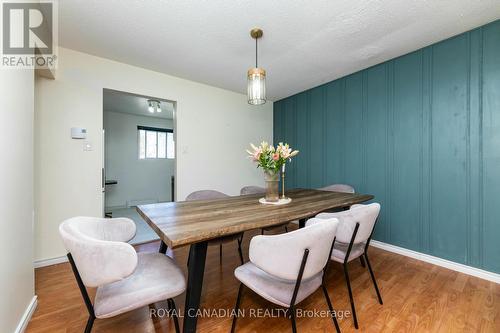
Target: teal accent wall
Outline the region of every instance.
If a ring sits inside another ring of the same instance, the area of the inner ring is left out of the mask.
[[[373,194],[382,205],[381,216],[374,235],[377,240],[490,271],[500,273],[500,20],[403,56],[284,99],[274,103],[274,142],[286,141],[301,152],[288,168],[287,186],[313,188],[335,183],[351,184],[360,192]]]

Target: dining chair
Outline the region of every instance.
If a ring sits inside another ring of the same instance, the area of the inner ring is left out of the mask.
[[[348,270],[348,264],[354,260],[359,258],[363,267],[367,265],[377,296],[379,303],[383,304],[382,298],[368,257],[368,249],[380,210],[380,204],[376,203],[366,204],[368,205],[359,204],[353,205],[349,210],[341,212],[329,213],[321,213],[316,216],[317,219],[326,219],[337,218],[340,222],[337,229],[336,236],[336,241],[332,252],[331,259],[342,264],[343,268],[353,315],[354,327],[358,329],[358,324]]]
[[[240,189],[240,195],[265,194],[267,190],[263,187],[257,186],[246,186]],[[289,222],[286,222],[286,223],[274,226],[269,227],[261,228],[261,234],[263,235],[265,231],[269,231],[274,230],[283,226],[285,228],[285,232],[289,232],[287,226]]]
[[[332,184],[318,189],[320,190],[333,192],[348,193],[350,194],[355,193],[355,189],[351,185],[345,184]],[[343,211],[349,209],[350,207],[348,206],[346,207],[342,207],[329,209],[324,212],[330,212],[330,213]]]
[[[177,309],[173,298],[183,293],[187,287],[183,273],[171,258],[160,253],[137,253],[133,247],[126,242],[133,238],[136,232],[136,224],[128,218],[113,218],[75,217],[66,220],[59,225],[59,232],[67,251],[67,256],[88,312],[89,316],[85,329],[85,333],[91,332],[95,319],[106,319],[154,303],[167,300],[168,309],[173,318],[176,332],[180,332],[177,314]],[[93,305],[86,288],[97,288]]]
[[[336,192],[349,193],[355,193],[355,189],[351,185],[345,184],[333,184],[320,188],[319,189],[319,190]]]
[[[207,245],[219,245],[219,251],[220,261],[222,264],[222,248],[223,244],[227,244],[236,240],[238,244],[238,251],[240,259],[241,264],[245,263],[244,262],[242,248],[243,233],[239,233],[227,236],[209,241]],[[215,190],[200,190],[191,193],[186,197],[186,201],[206,200],[223,199],[231,196]],[[188,256],[188,266],[190,260]]]
[[[250,261],[235,269],[235,276],[240,282],[237,299],[235,305],[231,333],[235,330],[244,285],[263,298],[275,304],[286,308],[292,325],[292,331],[296,333],[296,305],[308,297],[321,287],[329,309],[336,331],[340,332],[335,313],[324,282],[329,261],[335,241],[335,234],[338,222],[336,218],[324,220],[311,219],[305,227],[288,233],[277,235],[260,235],[253,237],[250,243],[249,252]]]

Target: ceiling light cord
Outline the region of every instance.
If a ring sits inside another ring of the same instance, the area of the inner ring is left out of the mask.
[[[255,38],[256,47],[255,48],[255,60],[256,66],[254,67],[258,68],[258,38]]]

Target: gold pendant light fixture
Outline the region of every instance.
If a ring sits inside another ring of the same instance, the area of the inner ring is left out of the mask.
[[[252,105],[258,105],[266,103],[266,89],[265,85],[266,71],[263,69],[258,67],[258,56],[257,51],[258,39],[263,36],[263,32],[260,28],[255,28],[250,31],[251,38],[255,39],[255,67],[248,70],[247,75],[247,89],[248,103]]]

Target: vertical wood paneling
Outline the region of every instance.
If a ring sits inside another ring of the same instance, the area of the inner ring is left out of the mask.
[[[500,185],[500,20],[493,24],[483,27],[483,36],[482,94],[483,158],[483,223],[484,221],[482,238],[483,252],[483,262],[484,268],[494,271],[500,271],[500,243],[499,239],[500,235]]]
[[[349,183],[361,192],[373,193],[382,206],[382,212],[374,235],[375,239],[500,273],[500,203],[500,92],[500,20],[485,26],[412,53],[299,94],[275,103],[275,136],[294,144],[302,152],[294,162],[292,181],[294,187],[317,187],[334,183]]]
[[[300,129],[296,134],[297,144],[296,142],[296,147],[300,152],[292,163],[295,163],[296,173],[295,183],[296,187],[300,187],[305,188],[309,187],[309,157],[310,153],[309,144],[309,133],[308,118],[307,97],[305,93],[302,93],[295,96],[296,100],[296,113],[297,123],[301,125]]]
[[[387,123],[387,99],[380,96],[387,96],[386,75],[386,64],[367,69],[364,81],[365,101],[363,121],[364,127],[364,141],[363,145],[365,155],[364,159],[365,173],[363,186],[367,189],[376,197],[376,201],[385,207],[386,201],[387,184],[386,180],[387,158],[387,144],[386,146],[388,132]],[[378,222],[378,227],[374,235],[376,239],[386,239],[387,235],[383,232],[387,229],[385,225],[388,220],[388,210],[382,210]]]
[[[469,194],[469,216],[470,220],[468,233],[470,239],[468,251],[468,264],[475,266],[481,266],[481,246],[480,240],[482,220],[481,207],[482,188],[481,181],[482,168],[481,163],[482,156],[481,155],[481,135],[482,131],[481,118],[481,88],[482,46],[482,29],[476,29],[470,33],[470,43],[469,47],[470,59],[469,82],[469,106],[468,104],[470,122],[469,126],[470,150],[470,168],[469,179],[470,183]]]
[[[431,249],[431,244],[430,235],[432,216],[431,203],[432,177],[431,170],[432,132],[432,69],[432,48],[427,48],[421,51],[422,61],[422,87],[421,85],[422,97],[421,103],[422,111],[421,136],[422,140],[421,153],[421,177],[422,181],[421,186],[421,204],[420,208],[421,226],[420,232],[421,236],[420,250],[426,253],[430,253]]]
[[[287,115],[285,121],[285,125],[287,129],[287,132],[282,141],[289,144],[292,148],[296,146],[296,133],[296,99],[297,98],[293,97],[286,100],[286,109]],[[296,164],[288,163],[286,171],[286,177],[285,184],[286,188],[294,188],[296,172]]]
[[[273,104],[273,140],[275,143],[278,142],[283,139],[282,133],[284,129],[285,126],[283,125],[281,120],[283,112],[283,105],[285,101],[278,101]],[[256,142],[253,144],[258,144],[261,142]]]
[[[433,75],[432,94],[433,98],[432,131],[432,170],[435,181],[432,185],[432,205],[433,219],[440,222],[432,224],[431,232],[432,252],[436,256],[460,262],[466,262],[467,234],[466,222],[467,216],[467,180],[466,168],[467,146],[467,85],[468,69],[467,62],[468,52],[467,35],[461,35],[433,46]]]
[[[310,135],[310,154],[309,165],[310,169],[315,171],[310,173],[310,181],[309,186],[315,188],[323,186],[323,170],[324,166],[323,164],[324,156],[323,152],[324,142],[324,117],[325,109],[324,98],[325,90],[324,85],[313,89],[309,91],[310,95],[309,99],[310,115],[310,124],[311,128]]]
[[[357,73],[345,78],[344,106],[345,108],[344,112],[345,140],[347,146],[342,157],[343,158],[345,174],[344,175],[344,182],[352,185],[356,188],[360,188],[362,184],[362,175],[363,169],[362,162],[363,158],[362,153],[362,93],[362,73]]]
[[[420,155],[421,135],[420,131],[421,121],[421,87],[420,83],[421,73],[421,57],[418,51],[395,60],[394,67],[394,94],[393,129],[394,133],[393,154],[393,178],[391,194],[392,210],[392,218],[390,238],[394,244],[404,246],[415,250],[419,250],[420,211],[419,207],[421,186],[420,171],[421,160]]]
[[[325,163],[325,169],[326,173],[325,184],[330,184],[337,183],[342,181],[342,159],[345,143],[345,135],[343,119],[343,106],[342,102],[343,86],[340,81],[334,81],[327,85],[326,86],[326,140],[325,144],[326,148]]]

